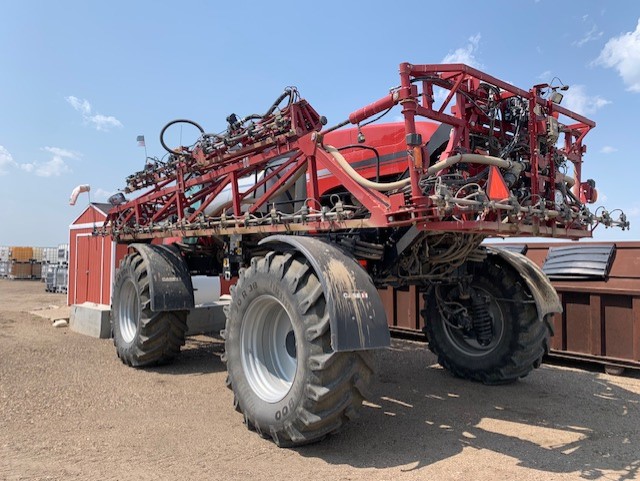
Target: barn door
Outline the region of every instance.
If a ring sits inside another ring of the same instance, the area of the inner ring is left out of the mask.
[[[104,260],[105,256],[104,247],[104,238],[100,236],[86,235],[81,234],[76,237],[77,247],[76,251],[77,259],[77,267],[75,284],[75,303],[80,304],[86,302],[103,303],[102,282],[104,270]]]

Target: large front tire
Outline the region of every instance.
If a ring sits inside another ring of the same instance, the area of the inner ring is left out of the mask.
[[[246,425],[282,447],[302,445],[317,441],[341,428],[346,421],[353,417],[362,402],[373,375],[370,352],[335,352],[331,349],[329,319],[324,292],[317,276],[304,257],[292,253],[278,254],[272,252],[263,258],[254,258],[250,267],[241,273],[237,286],[233,290],[224,335],[229,387],[233,390],[235,408],[244,414]]]
[[[114,343],[119,358],[129,366],[140,367],[167,363],[177,356],[185,341],[187,311],[152,312],[150,308],[149,269],[146,262],[138,252],[126,256],[120,266],[115,278],[111,313],[111,321]]]
[[[425,296],[426,309],[422,313],[425,320],[425,331],[431,351],[438,356],[438,363],[458,377],[490,384],[503,384],[513,382],[540,366],[544,355],[548,353],[551,329],[547,318],[542,323],[538,317],[535,302],[516,271],[502,263],[488,259],[484,262],[474,264],[471,290],[488,300],[488,312],[491,324],[491,337],[479,338],[472,328],[466,330],[445,317],[441,303],[446,300],[473,313],[466,300],[455,299],[455,287],[434,286]]]

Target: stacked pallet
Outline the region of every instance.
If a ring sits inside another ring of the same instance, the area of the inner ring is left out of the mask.
[[[10,270],[10,247],[0,246],[0,278],[4,278],[8,277]]]
[[[67,293],[68,289],[68,265],[59,265],[56,271],[56,282],[55,291],[59,293]]]
[[[6,278],[14,280],[39,279],[46,281],[48,275],[53,274],[56,279],[53,283],[54,287],[52,292],[67,292],[66,279],[68,268],[69,249],[67,244],[61,244],[57,247],[44,247],[0,246],[0,278]]]
[[[61,244],[56,248],[45,248],[43,255],[47,262],[43,264],[43,269],[42,276],[45,283],[45,290],[48,292],[63,293],[67,293],[68,277],[69,244]]]
[[[51,285],[55,285],[55,282],[51,282],[51,275],[55,276],[55,272],[58,266],[58,247],[44,247],[42,250],[41,280],[47,284],[45,290],[48,292],[56,292],[54,288],[50,288]]]
[[[43,247],[43,253],[42,257],[43,264],[58,264],[58,247]]]
[[[34,252],[32,247],[21,247],[15,246],[10,249],[9,259],[10,261],[10,268],[8,278],[14,280],[31,279],[33,278],[32,269],[32,265],[35,260],[34,257]]]
[[[32,279],[36,279],[40,280],[42,277],[42,271],[44,260],[44,249],[46,248],[40,247],[33,247],[33,256],[31,260],[32,267],[32,271],[31,273]]]
[[[58,247],[58,261],[55,278],[56,280],[55,288],[55,292],[63,293],[67,293],[68,287],[68,264],[70,251],[69,248],[69,244],[60,244]]]

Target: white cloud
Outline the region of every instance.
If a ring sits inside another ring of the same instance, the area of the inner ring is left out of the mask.
[[[610,154],[618,151],[618,149],[614,147],[610,146],[606,145],[608,146],[604,146],[600,149],[600,153],[605,154]]]
[[[69,96],[64,99],[76,110],[81,113],[85,122],[92,125],[97,131],[109,131],[110,128],[116,127],[121,128],[123,125],[116,117],[103,115],[99,113],[92,114],[93,110],[91,104],[85,99],[80,99],[74,96]]]
[[[12,167],[17,167],[17,162],[13,158],[11,154],[5,147],[0,145],[0,175],[4,175],[8,173],[8,169]]]
[[[594,113],[601,108],[611,103],[612,102],[599,96],[588,96],[585,85],[572,85],[564,94],[563,106],[582,115],[589,115]]]
[[[38,176],[43,177],[59,176],[64,173],[71,172],[70,167],[66,164],[65,159],[80,159],[79,154],[68,150],[57,147],[45,147],[40,150],[48,152],[52,155],[51,159],[45,162],[17,163],[5,147],[0,146],[0,175],[8,173],[8,167],[17,168],[28,173],[33,173]]]
[[[106,116],[99,114],[88,117],[89,122],[91,122],[98,131],[108,131],[112,127],[123,127],[122,123],[116,118],[113,116]]]
[[[627,209],[625,209],[625,214],[629,217],[636,217],[640,216],[640,207],[637,203],[631,207]]]
[[[545,70],[545,71],[538,75],[537,78],[544,81],[549,81],[550,77],[551,79],[552,72],[549,70]]]
[[[57,156],[62,158],[79,159],[79,154],[62,148],[46,146],[42,150],[49,152]]]
[[[61,174],[71,172],[71,170],[61,157],[54,156],[51,160],[41,164],[36,164],[35,169],[35,174],[38,176],[45,177],[60,176]]]
[[[67,102],[77,111],[81,112],[84,115],[91,115],[91,107],[90,103],[86,100],[78,98],[74,96],[66,97]]]
[[[51,159],[45,162],[36,162],[19,164],[19,168],[29,173],[33,173],[38,176],[43,177],[56,177],[66,173],[72,172],[71,168],[66,164],[65,159],[79,159],[79,154],[62,148],[46,146],[40,150],[48,152],[52,155]]]
[[[598,39],[603,36],[603,31],[599,30],[598,26],[591,20],[590,20],[588,15],[583,15],[582,20],[586,23],[590,25],[589,30],[578,40],[572,42],[572,45],[579,47],[581,47],[587,43]]]
[[[597,59],[592,63],[609,68],[615,68],[629,91],[640,92],[640,18],[634,32],[627,32],[608,40]]]
[[[452,52],[450,52],[443,58],[442,63],[462,63],[477,68],[481,68],[482,66],[475,57],[477,52],[481,37],[480,33],[468,38],[468,43],[463,47],[461,47]]]
[[[108,198],[115,194],[118,191],[109,191],[105,189],[101,188],[97,188],[93,193],[94,200],[98,202],[105,202],[109,199]]]

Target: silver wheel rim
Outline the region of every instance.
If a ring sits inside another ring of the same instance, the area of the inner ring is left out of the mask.
[[[447,337],[454,347],[467,356],[476,357],[482,357],[495,350],[500,343],[504,335],[504,316],[501,308],[493,296],[483,289],[474,287],[489,297],[489,311],[491,315],[494,335],[491,341],[488,345],[483,345],[479,343],[475,337],[465,335],[460,329],[456,329],[444,322],[444,330]]]
[[[291,388],[297,369],[297,347],[291,317],[282,303],[272,295],[261,295],[251,302],[243,317],[240,335],[241,341],[241,353],[242,365],[247,381],[254,392],[263,400],[270,403],[274,403],[283,399]]]
[[[134,339],[137,331],[140,314],[139,297],[133,281],[127,279],[121,289],[120,302],[118,308],[118,316],[120,332],[123,339],[126,343],[131,343]]]

